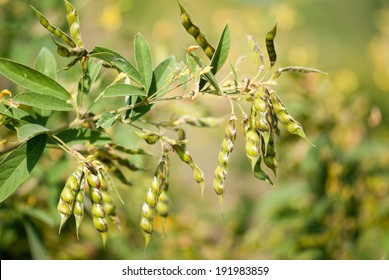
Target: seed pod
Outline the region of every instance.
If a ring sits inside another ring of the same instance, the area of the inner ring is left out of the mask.
[[[160,136],[152,132],[142,132],[136,131],[135,133],[141,138],[145,140],[147,144],[155,144],[160,138]]]
[[[271,128],[270,125],[267,120],[268,110],[269,112],[269,107],[266,95],[264,95],[262,91],[257,91],[254,95],[254,99],[252,103],[251,110],[250,121],[249,121],[251,129],[254,130],[258,130],[260,134],[264,139],[267,147],[267,144],[269,140],[269,136]]]
[[[67,15],[66,15],[70,30],[70,33],[72,37],[75,41],[79,47],[83,47],[83,41],[82,43],[79,27],[79,21],[78,14],[76,10],[68,1],[64,0],[67,10]]]
[[[81,182],[81,186],[79,191],[76,193],[76,197],[74,206],[73,213],[75,217],[76,225],[76,232],[78,240],[79,238],[79,228],[83,219],[84,213],[85,187],[85,182],[84,177]]]
[[[295,134],[301,137],[307,141],[313,146],[314,146],[306,137],[301,124],[296,121],[290,114],[287,110],[286,106],[284,104],[274,91],[270,91],[270,98],[273,108],[278,120],[280,121],[291,134]]]
[[[143,233],[145,240],[145,247],[147,248],[149,242],[153,231],[153,225],[155,210],[159,197],[161,194],[164,182],[166,180],[166,176],[167,156],[163,155],[155,171],[155,174],[146,194],[144,203],[142,207],[141,214],[141,218],[140,227]]]
[[[250,125],[249,124],[249,118],[247,114],[243,114],[243,129],[245,137],[246,142],[245,147],[246,156],[247,156],[253,168],[256,162],[258,157],[260,154],[260,137],[257,132],[256,130],[251,129]]]
[[[253,172],[255,177],[260,180],[264,181],[270,184],[271,185],[273,185],[273,183],[269,176],[263,171],[261,167],[262,157],[260,154],[253,168]]]
[[[212,59],[213,55],[214,55],[215,49],[208,41],[206,38],[205,34],[202,33],[198,26],[194,24],[192,20],[190,15],[184,7],[179,0],[177,0],[178,3],[180,8],[181,14],[181,22],[183,26],[189,34],[193,36],[198,44],[202,48],[209,59]]]
[[[266,166],[268,166],[273,172],[276,177],[277,175],[278,160],[276,154],[276,150],[274,140],[274,133],[272,132],[271,131],[269,141],[267,147],[265,147],[265,141],[261,141],[261,148],[263,155],[263,160]],[[266,150],[266,155],[265,153]]]
[[[102,203],[104,210],[106,214],[106,218],[110,221],[114,223],[120,231],[120,221],[116,214],[116,208],[111,199],[111,197],[108,191],[108,183],[102,172],[98,172],[98,177],[100,181],[101,191],[103,203]]]
[[[76,48],[78,46],[77,45],[71,37],[65,33],[60,29],[50,24],[46,17],[32,6],[29,6],[33,9],[37,16],[42,26],[46,28],[52,34],[60,39],[72,48]]]
[[[200,185],[201,191],[201,195],[203,198],[204,188],[204,176],[203,172],[195,163],[190,153],[184,149],[182,145],[177,144],[173,144],[173,148],[181,160],[182,161],[189,165],[192,169],[193,174],[194,178],[199,185]]]
[[[236,117],[234,113],[230,117],[229,121],[225,129],[225,133],[221,149],[219,153],[218,160],[218,164],[215,170],[214,177],[213,186],[214,190],[218,196],[221,205],[222,205],[224,193],[225,192],[224,187],[224,182],[228,171],[229,159],[231,153],[233,149],[236,138]]]
[[[267,33],[266,38],[266,46],[270,63],[270,67],[272,67],[275,63],[277,59],[277,56],[274,45],[274,39],[276,35],[277,27],[277,23],[272,30]]]
[[[162,190],[157,202],[156,209],[158,213],[162,218],[164,221],[167,217],[169,212],[169,198],[167,192],[169,188],[169,162],[168,159],[165,167],[165,177],[166,177],[163,183]],[[167,160],[168,158],[167,154],[166,153]]]

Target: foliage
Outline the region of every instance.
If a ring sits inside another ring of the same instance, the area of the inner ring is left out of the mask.
[[[341,153],[328,134],[340,124],[340,120],[316,117],[320,110],[314,105],[299,111],[294,109],[297,100],[284,103],[276,91],[278,78],[285,72],[294,73],[321,72],[312,68],[289,66],[272,70],[277,58],[275,47],[276,26],[267,34],[265,42],[267,53],[266,59],[257,40],[252,36],[247,36],[250,54],[257,71],[253,78],[243,78],[239,62],[222,67],[227,61],[231,45],[230,26],[225,25],[217,45],[213,46],[179,1],[182,24],[204,52],[199,51],[197,46],[188,47],[183,60],[175,56],[167,56],[154,68],[154,48],[140,32],[133,37],[133,57],[127,57],[105,47],[95,47],[90,51],[86,49],[81,38],[77,11],[65,0],[70,35],[53,25],[42,13],[34,9],[39,21],[52,35],[59,56],[72,60],[57,73],[56,59],[47,48],[42,48],[33,68],[3,57],[0,62],[0,73],[19,86],[2,92],[1,116],[3,125],[10,129],[9,139],[15,139],[16,145],[3,143],[1,169],[1,197],[3,214],[12,213],[22,219],[34,259],[54,255],[45,248],[48,243],[65,244],[63,235],[76,231],[81,240],[73,244],[92,250],[102,248],[95,237],[88,241],[93,234],[92,228],[99,230],[105,244],[107,228],[104,224],[109,223],[108,251],[118,249],[117,236],[129,236],[126,245],[129,249],[139,243],[139,218],[128,215],[141,208],[140,225],[147,243],[153,233],[160,233],[161,224],[170,234],[179,228],[194,229],[187,219],[178,220],[178,208],[169,209],[182,198],[174,194],[177,190],[174,177],[179,175],[175,168],[168,167],[175,156],[189,168],[203,195],[206,175],[199,167],[204,149],[197,153],[192,152],[194,139],[186,137],[189,127],[215,127],[228,121],[214,171],[214,189],[223,205],[225,191],[233,195],[234,168],[228,168],[233,162],[232,151],[248,156],[253,176],[270,184],[282,185],[282,190],[268,195],[269,201],[258,206],[252,199],[242,200],[241,218],[236,227],[236,240],[245,246],[284,258],[298,257],[317,258],[350,258],[356,253],[346,247],[336,250],[344,241],[356,243],[358,238],[358,224],[362,224],[360,212],[371,205],[363,202],[363,190],[359,195],[349,186],[351,195],[347,196],[344,185],[356,186],[371,176],[369,171],[346,173],[358,166],[361,157]],[[304,126],[320,128],[313,142],[319,149],[310,149],[303,168],[310,178],[322,178],[317,181],[306,180],[295,184],[293,175],[278,182],[277,175],[289,172],[294,174],[298,165],[293,158],[287,134],[280,135],[279,122],[291,133],[307,139],[301,125],[296,119],[303,120]],[[213,116],[213,110],[200,117],[164,111],[164,107],[176,102],[199,103],[208,97],[232,104],[230,118]],[[51,240],[42,236],[47,226],[58,225],[56,210],[61,214],[61,235]],[[296,210],[284,200],[289,200],[287,192],[297,188],[304,202]],[[19,209],[20,192],[32,181],[34,191],[25,205],[34,205]],[[261,235],[267,246],[238,238],[241,230]],[[328,101],[338,100],[340,109],[347,102],[324,96],[305,100],[319,106]],[[267,240],[267,234],[263,229],[271,227],[272,219],[286,221],[274,229],[277,234]],[[158,243],[165,247],[176,239],[174,235],[163,241],[158,236],[149,250],[151,256]],[[255,217],[255,210],[259,207],[260,213],[268,213],[267,217],[261,217],[249,227],[245,218]],[[131,139],[131,145],[120,143],[115,137],[120,130]],[[79,65],[78,78],[64,84],[63,76],[73,76],[75,65]],[[156,170],[150,184],[143,174],[153,174],[154,155],[159,154]],[[87,256],[64,251],[60,258],[84,258]],[[328,223],[339,224],[346,220],[350,225],[346,234],[343,227],[331,228]],[[58,160],[50,170],[50,178],[46,178],[45,170],[54,157]],[[279,233],[298,235],[275,250],[276,245],[289,238]],[[322,205],[322,210],[311,213],[307,208],[313,204]],[[93,223],[86,221],[80,226],[85,211],[93,217]],[[192,251],[181,257],[200,258],[199,252]],[[76,219],[75,227],[65,222],[72,213]],[[160,143],[162,148],[143,146],[139,139],[150,145]],[[131,257],[142,258],[143,250],[137,250]],[[35,186],[42,183],[55,186],[44,189]],[[73,175],[77,180],[74,189],[69,180]],[[85,195],[86,200],[76,198],[81,190]],[[356,203],[343,208],[344,200]],[[301,215],[306,215],[306,223],[301,223]],[[231,183],[225,181],[228,170]],[[226,78],[220,79],[222,73],[227,73]],[[285,103],[290,104],[291,110],[286,109]],[[30,178],[37,180],[25,180],[32,171]],[[239,143],[243,143],[244,149],[239,149]],[[234,111],[240,107],[241,115]],[[78,162],[83,168],[75,168]],[[333,179],[339,185],[335,189]],[[277,199],[285,191],[285,197]],[[328,89],[320,93],[325,96]],[[231,244],[231,255],[235,247]],[[138,187],[149,186],[147,190]]]

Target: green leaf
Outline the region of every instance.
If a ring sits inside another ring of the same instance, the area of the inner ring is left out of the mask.
[[[212,73],[215,74],[219,71],[226,61],[229,53],[230,47],[230,30],[228,24],[227,24],[224,29],[222,33],[215,51],[211,61],[210,65],[212,68]]]
[[[37,163],[42,154],[46,144],[47,138],[47,134],[40,134],[31,139],[24,143],[16,149],[11,152],[0,164],[0,202],[4,201],[7,197],[13,193],[25,180],[31,172]]]
[[[276,35],[277,27],[277,23],[272,30],[267,33],[266,38],[266,46],[270,63],[270,67],[272,67],[275,63],[277,59],[277,56],[274,44],[274,39]]]
[[[108,112],[104,112],[101,117],[96,123],[96,127],[98,128],[101,127],[105,129],[112,127],[113,125],[119,117],[120,116],[119,114],[115,114]]]
[[[46,248],[45,248],[42,236],[38,228],[32,220],[28,218],[27,218],[23,220],[23,223],[25,228],[28,241],[32,258],[32,259],[39,260],[44,260],[48,259]]]
[[[50,50],[45,47],[43,47],[39,53],[34,64],[35,69],[39,71],[54,80],[58,79],[57,78],[57,64],[54,56],[50,51]]]
[[[54,227],[56,222],[55,221],[53,216],[45,211],[41,209],[35,207],[27,206],[23,206],[19,208],[18,207],[18,212],[23,213],[21,214],[27,215],[32,218],[36,219],[52,227]]]
[[[94,57],[109,63],[124,73],[131,79],[139,85],[141,86],[145,86],[142,77],[136,68],[127,60],[121,55],[118,53],[109,49],[101,47],[96,47],[88,54],[92,57]]]
[[[27,66],[18,63],[4,58],[0,58],[0,73],[12,81],[29,90],[37,92],[63,100],[67,100],[71,98],[70,94],[59,84],[51,78],[40,72]]]
[[[73,109],[72,105],[61,99],[51,96],[34,92],[24,92],[26,93],[17,94],[19,95],[15,96],[14,101],[23,104],[38,108],[59,111],[69,111],[73,110]]]
[[[4,115],[9,117],[20,122],[22,124],[33,123],[37,123],[38,121],[32,116],[27,112],[19,108],[15,107],[9,107],[3,104],[0,104],[0,115]]]
[[[151,87],[149,91],[149,96],[157,91],[164,89],[164,90],[159,93],[159,96],[161,96],[169,90],[169,87],[173,81],[169,82],[167,80],[169,76],[174,69],[175,63],[176,65],[176,60],[174,56],[170,56],[164,60],[154,69],[153,74],[153,78]]]
[[[37,124],[27,124],[20,127],[17,132],[19,140],[23,141],[24,140],[32,136],[35,136],[39,134],[45,133],[49,131],[49,129],[41,125]]]
[[[135,37],[135,56],[136,60],[137,68],[142,77],[144,83],[142,84],[146,87],[145,88],[147,92],[150,88],[152,80],[153,73],[152,58],[150,48],[147,42],[144,38],[140,33],[137,33]]]
[[[204,74],[204,77],[206,80],[208,82],[218,91],[220,92],[220,88],[219,84],[217,80],[212,72],[208,72]],[[190,52],[189,54],[196,62],[201,68],[205,68],[207,66],[201,58],[197,56],[194,52]],[[204,88],[203,87],[202,83],[201,85],[200,83],[200,89]]]
[[[132,85],[126,84],[115,84],[107,87],[104,91],[104,97],[108,97],[127,96],[147,96],[147,93],[139,88]]]
[[[105,133],[101,131],[92,130],[85,128],[73,128],[61,132],[55,135],[58,137],[63,141],[70,146],[77,145],[83,145],[88,141],[90,144],[95,145],[103,145],[111,142],[112,141],[110,137]]]

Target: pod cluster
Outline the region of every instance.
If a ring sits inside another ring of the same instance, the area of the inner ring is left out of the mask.
[[[90,200],[91,204],[90,212],[92,216],[94,226],[101,234],[104,246],[106,242],[108,231],[108,222],[112,220],[118,227],[118,219],[116,215],[116,208],[112,202],[112,200],[108,191],[109,185],[108,181],[102,170],[101,163],[94,161],[90,162],[86,161],[80,161],[72,175],[68,178],[64,187],[61,192],[59,201],[57,206],[57,210],[61,218],[59,232],[67,220],[73,214],[75,218],[77,235],[78,236],[79,229],[84,216],[85,209],[84,205],[86,196]]]
[[[225,129],[224,139],[223,139],[220,151],[218,157],[218,164],[216,168],[214,173],[213,188],[219,198],[221,204],[222,204],[223,198],[225,192],[224,183],[228,170],[230,156],[233,150],[236,138],[236,123],[237,119],[235,114],[233,113],[230,117],[227,125]]]
[[[154,225],[153,225],[155,214],[159,200],[159,199],[162,194],[167,177],[168,173],[167,171],[168,159],[167,154],[163,154],[163,155],[155,171],[154,176],[145,196],[144,202],[141,211],[141,216],[140,227],[145,239],[146,248],[154,230]]]

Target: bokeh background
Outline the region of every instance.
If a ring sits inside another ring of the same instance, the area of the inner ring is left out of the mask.
[[[174,157],[172,164],[170,193],[171,211],[163,233],[161,221],[156,219],[156,231],[145,256],[143,237],[138,227],[142,200],[158,160],[158,148],[146,146],[130,133],[128,126],[118,125],[111,132],[117,142],[128,147],[140,147],[156,152],[156,157],[133,157],[133,161],[148,170],[126,174],[134,186],[125,186],[118,181],[118,188],[127,204],[118,204],[123,231],[112,230],[105,249],[89,217],[85,216],[78,241],[72,219],[58,235],[59,217],[55,210],[61,188],[73,169],[75,161],[56,150],[47,152],[31,178],[0,206],[0,258],[5,259],[376,259],[389,259],[389,98],[389,2],[384,0],[222,0],[182,0],[196,22],[215,45],[224,26],[228,21],[232,34],[232,46],[228,61],[234,64],[239,57],[249,55],[246,34],[254,35],[264,46],[265,33],[278,23],[278,32],[275,42],[279,59],[276,66],[298,65],[317,68],[330,74],[326,75],[282,75],[276,89],[294,117],[303,124],[307,136],[317,147],[312,147],[305,141],[282,130],[277,146],[280,164],[277,187],[272,187],[253,178],[244,152],[244,142],[240,128],[226,182],[226,192],[223,211],[211,186],[224,129],[224,124],[216,129],[187,127],[188,148],[197,163],[205,171],[206,189],[203,199],[188,167]],[[155,65],[173,53],[179,61],[185,58],[185,48],[195,43],[180,25],[179,8],[175,0],[85,0],[72,2],[79,11],[82,36],[87,49],[102,46],[118,51],[133,60],[133,37],[140,31],[150,44]],[[0,0],[0,55],[31,66],[43,45],[55,53],[55,47],[49,35],[39,24],[28,4],[43,12],[55,25],[66,28],[65,8],[61,0],[38,1]],[[209,115],[219,117],[230,114],[229,101],[205,96],[194,102],[179,102],[155,107],[150,118],[168,119],[172,113],[192,115],[198,117]],[[255,65],[246,57],[240,68],[240,78],[255,76]],[[73,70],[61,74],[62,84],[74,87],[79,72]],[[1,89],[13,87],[5,79],[0,78]],[[1,138],[7,138],[10,132],[1,127]],[[58,66],[66,65],[66,60],[58,57]],[[218,77],[229,74],[226,67]]]

